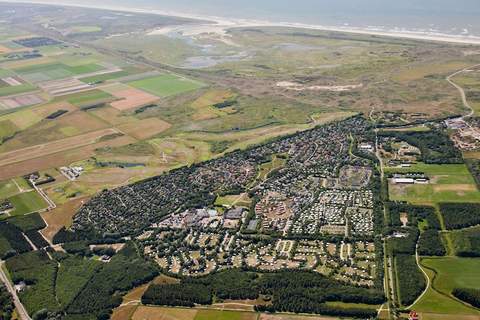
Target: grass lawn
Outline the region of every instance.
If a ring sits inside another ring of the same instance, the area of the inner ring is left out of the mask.
[[[412,165],[410,168],[400,168],[388,167],[385,169],[387,173],[424,172],[430,179],[430,183],[426,185],[397,185],[390,183],[389,187],[390,199],[393,200],[406,201],[417,204],[448,202],[480,202],[480,194],[474,180],[465,164],[455,164],[435,165],[420,163]]]
[[[14,208],[10,213],[12,216],[21,215],[33,212],[44,209],[48,206],[42,197],[35,191],[31,191],[29,192],[21,193],[13,196],[8,199],[13,204]]]
[[[421,312],[443,313],[450,314],[467,314],[480,315],[480,311],[463,304],[451,296],[451,292],[455,287],[480,288],[480,278],[478,272],[480,269],[480,258],[474,258],[441,257],[443,258],[426,258],[422,259],[422,264],[426,270],[432,283],[426,294],[422,298],[412,309]]]
[[[13,180],[8,180],[0,182],[0,199],[3,199],[11,197],[19,193],[19,189],[18,188],[15,184]]]
[[[167,74],[158,76],[134,81],[128,84],[134,87],[143,90],[160,97],[166,97],[198,89],[204,86],[204,84],[193,80],[178,77],[178,76]]]

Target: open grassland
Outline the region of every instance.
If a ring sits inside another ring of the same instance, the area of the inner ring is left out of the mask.
[[[47,203],[44,200],[36,191],[29,191],[31,192],[20,193],[7,199],[13,204],[14,208],[10,213],[13,216],[21,215],[39,211],[48,207]]]
[[[232,207],[234,206],[241,207],[249,208],[251,203],[251,199],[249,198],[247,193],[243,193],[238,195],[233,195],[219,196],[216,198],[215,205],[221,206]]]
[[[108,125],[84,112],[79,111],[65,114],[59,118],[52,120],[44,120],[16,134],[14,139],[6,141],[0,148],[0,152],[6,152],[25,148],[37,145],[44,145],[50,143],[54,143],[55,141],[105,129]]]
[[[166,97],[171,96],[190,91],[198,89],[205,85],[199,82],[174,75],[169,74],[165,74],[159,76],[133,81],[128,84],[134,87],[143,90],[160,97]]]
[[[167,130],[171,125],[163,120],[156,118],[150,118],[148,119],[138,120],[119,125],[117,127],[120,131],[132,136],[137,139],[142,140],[150,138]]]
[[[401,185],[390,183],[389,186],[390,200],[407,201],[416,204],[432,204],[443,202],[480,202],[480,194],[473,178],[465,164],[451,164],[435,165],[419,163],[407,168],[385,168],[388,173],[424,172],[430,179],[430,183],[426,185]]]
[[[480,316],[480,311],[473,308],[459,301],[451,295],[452,289],[456,287],[477,288],[480,286],[480,278],[477,273],[480,267],[480,259],[476,258],[460,258],[446,257],[444,258],[423,258],[421,262],[431,281],[431,285],[428,289],[426,294],[413,306],[413,309],[422,313],[468,315]]]
[[[314,120],[307,124],[297,124],[275,125],[266,126],[247,130],[234,130],[219,132],[195,132],[179,133],[177,136],[187,140],[202,141],[212,143],[225,142],[227,146],[226,152],[232,151],[238,149],[244,149],[253,145],[263,143],[271,139],[281,136],[295,133],[296,132],[310,129],[316,126],[330,122],[347,118],[353,115],[351,112],[338,112],[333,113],[316,114]]]
[[[439,74],[443,74],[446,76],[456,71],[460,70],[469,66],[468,62],[460,61],[449,61],[451,62],[441,64],[437,63],[418,65],[407,69],[402,70],[394,76],[394,79],[401,82],[407,82],[415,80],[420,80],[426,77]]]

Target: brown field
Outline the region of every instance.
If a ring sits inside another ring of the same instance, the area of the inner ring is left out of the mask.
[[[480,151],[468,151],[463,153],[463,157],[467,159],[480,159]]]
[[[140,303],[140,300],[147,288],[148,288],[149,284],[145,284],[132,290],[127,294],[123,298],[122,305],[115,309],[112,315],[111,320],[128,320],[130,319]],[[165,284],[178,283],[180,280],[163,275],[159,275],[151,282],[157,284]]]
[[[135,305],[127,305],[121,306],[115,309],[112,314],[110,319],[113,320],[130,320],[135,312],[138,306],[134,304]]]
[[[0,154],[0,166],[2,166],[44,156],[76,148],[95,143],[101,137],[119,132],[114,129],[104,129],[73,137],[25,148]]]
[[[35,113],[30,112],[24,116],[31,118],[31,123],[26,123],[27,127],[16,134],[15,138],[7,141],[0,146],[0,155],[3,153],[38,145],[42,145],[75,136],[98,130],[105,129],[110,126],[103,121],[84,112],[78,111],[72,106],[73,111],[67,113],[58,118],[51,120],[38,117]],[[48,112],[41,109],[36,110],[50,114],[60,109],[58,107]],[[14,117],[15,122],[21,115]],[[62,109],[67,110],[70,108],[63,108]]]
[[[85,197],[83,198],[79,198],[68,202],[58,207],[51,211],[41,213],[42,218],[45,220],[48,226],[40,232],[51,241],[56,233],[63,227],[68,227],[71,225],[73,216],[83,203],[89,199]]]
[[[467,191],[476,191],[477,189],[476,185],[472,184],[443,184],[441,185],[434,185],[433,187],[434,191],[438,192],[445,191],[454,191],[458,192]]]
[[[117,125],[122,124],[128,122],[135,121],[135,118],[128,116],[122,115],[122,112],[118,110],[111,107],[105,107],[101,108],[95,109],[87,112],[90,114],[101,119],[102,120],[107,122],[113,125]]]
[[[7,110],[9,109],[13,109],[26,106],[31,106],[31,105],[43,103],[44,101],[42,97],[36,94],[26,94],[28,95],[24,95],[7,98],[0,99],[0,109]]]
[[[145,105],[150,104],[158,100],[158,97],[140,90],[133,88],[125,90],[112,93],[113,95],[122,100],[115,101],[111,103],[112,107],[121,111],[128,110],[140,107]]]
[[[90,144],[82,147],[74,146],[69,149],[71,150],[62,150],[60,154],[51,153],[40,157],[30,159],[20,162],[13,163],[6,165],[0,166],[0,180],[4,180],[40,170],[44,170],[70,164],[77,161],[83,160],[95,155],[96,149],[108,146],[113,147],[125,145],[133,143],[137,141],[127,136],[123,136],[113,140]],[[65,140],[79,139],[75,137],[66,139]],[[115,131],[112,129],[106,129],[108,130]]]
[[[133,320],[194,320],[195,316],[197,315],[198,311],[197,309],[185,309],[175,308],[155,307],[139,306],[131,318]]]
[[[116,127],[119,129],[119,130],[140,140],[143,140],[154,136],[170,128],[171,126],[170,124],[158,118],[150,118],[148,119],[140,120],[123,124]]]
[[[259,319],[257,320],[329,320],[340,319],[338,318],[323,316],[319,316],[311,315],[313,316],[305,315],[299,315],[279,314],[274,314],[276,315],[270,314],[260,314]]]

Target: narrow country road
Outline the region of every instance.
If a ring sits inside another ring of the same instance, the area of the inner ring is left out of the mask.
[[[17,312],[17,314],[20,320],[32,320],[17,295],[16,291],[8,279],[8,278],[3,269],[4,261],[0,261],[0,279],[5,285],[8,291],[9,291],[13,298],[15,307]]]
[[[423,268],[420,263],[420,258],[418,254],[418,242],[417,242],[415,254],[416,258],[416,262],[418,267],[422,272],[427,280],[425,289],[422,293],[411,305],[407,307],[407,309],[411,309],[426,293],[428,290],[430,286],[430,279],[428,275]]]
[[[469,110],[468,114],[465,115],[461,118],[468,118],[474,115],[474,110],[470,105],[467,100],[465,92],[463,88],[459,85],[452,81],[452,78],[462,73],[466,72],[466,71],[480,66],[480,64],[476,64],[478,65],[471,66],[458,71],[446,77],[446,81],[448,82],[457,89],[460,93],[462,100],[463,105]]]

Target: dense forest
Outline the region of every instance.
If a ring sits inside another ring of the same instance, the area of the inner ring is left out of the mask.
[[[468,303],[477,308],[480,308],[480,289],[455,288],[452,293],[453,295],[459,299]]]
[[[38,213],[34,213],[32,214],[12,217],[0,222],[0,258],[6,259],[15,255],[34,250],[25,238],[22,233],[27,234],[34,245],[41,248],[48,245],[45,240],[45,239],[36,231],[45,227],[45,223]]]
[[[399,286],[400,292],[400,300],[403,306],[407,306],[413,303],[420,294],[422,293],[426,286],[426,281],[425,277],[418,267],[416,263],[415,256],[403,254],[395,255],[395,269],[397,273],[398,279],[397,285]]]
[[[443,216],[444,221],[447,229],[460,229],[480,224],[480,204],[466,203],[441,203],[440,206],[440,210]]]
[[[3,320],[10,320],[12,317],[12,313],[14,309],[14,306],[12,297],[5,286],[4,285],[0,283],[0,319]]]
[[[441,237],[439,231],[430,229],[425,231],[421,235],[419,239],[418,246],[418,251],[419,255],[428,256],[443,256],[447,253],[442,243]]]
[[[409,204],[405,202],[390,202],[387,204],[390,217],[390,225],[393,227],[397,227],[402,225],[400,218],[400,213],[407,213],[408,217],[408,225],[412,225],[416,226],[420,222],[427,222],[428,228],[437,230],[441,229],[440,223],[433,207],[427,206],[416,206]]]
[[[154,278],[158,273],[157,268],[151,263],[144,260],[137,252],[136,246],[130,243],[111,258],[110,262],[102,263],[79,255],[75,255],[59,252],[52,252],[49,256],[45,250],[27,252],[8,259],[6,265],[12,277],[13,283],[25,282],[29,287],[23,291],[19,295],[28,312],[35,319],[54,318],[62,314],[62,320],[66,313],[67,318],[84,319],[109,319],[112,309],[120,304],[122,295],[127,291]]]
[[[268,305],[259,305],[255,308],[260,311],[284,311],[302,313],[318,313],[343,316],[369,317],[376,315],[374,306],[370,309],[332,309],[324,303],[328,301],[336,301],[371,304],[383,304],[384,298],[382,291],[360,287],[355,287],[335,280],[329,279],[316,273],[303,271],[284,271],[272,273],[264,273],[260,274],[252,271],[244,271],[237,269],[232,269],[197,278],[185,278],[178,284],[151,285],[142,298],[142,303],[147,304],[178,306],[192,306],[196,304],[211,304],[213,300],[234,299],[256,299],[261,295],[270,297],[272,303]]]
[[[462,155],[455,147],[451,140],[444,130],[437,128],[435,128],[429,131],[415,132],[404,132],[396,131],[398,132],[389,131],[380,133],[382,136],[393,137],[406,142],[420,149],[421,152],[422,162],[430,164],[463,163]]]

